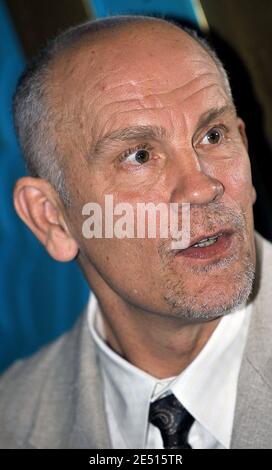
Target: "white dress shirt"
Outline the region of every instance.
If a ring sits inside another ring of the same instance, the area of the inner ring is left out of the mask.
[[[115,352],[106,344],[102,315],[95,296],[91,294],[88,309],[88,319],[90,331],[96,346],[103,379],[106,414],[113,448],[120,449],[163,449],[163,443],[159,429],[148,421],[150,402],[172,392],[176,397],[195,419],[188,436],[188,441],[193,449],[211,449],[230,448],[232,430],[235,406],[238,377],[250,319],[251,309],[250,304],[223,317],[204,347],[190,365],[177,376],[161,380],[154,377],[130,363]]]

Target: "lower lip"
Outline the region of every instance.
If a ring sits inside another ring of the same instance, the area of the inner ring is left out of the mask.
[[[213,244],[209,246],[201,248],[199,247],[190,247],[177,253],[179,255],[192,258],[201,259],[207,259],[215,257],[222,257],[225,253],[230,247],[232,242],[232,234],[224,234],[219,237],[217,241]]]

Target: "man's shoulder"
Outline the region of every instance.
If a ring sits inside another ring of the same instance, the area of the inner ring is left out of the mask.
[[[26,447],[26,441],[38,415],[41,402],[47,400],[51,413],[53,408],[57,407],[59,399],[58,391],[73,387],[77,359],[80,349],[79,344],[81,340],[81,333],[86,321],[86,315],[82,314],[72,329],[65,333],[57,339],[41,349],[36,353],[28,358],[16,361],[0,378],[0,448],[5,448]]]
[[[269,410],[272,409],[272,345],[271,341],[272,329],[271,307],[272,303],[272,243],[259,234],[255,232],[256,248],[256,274],[252,299],[251,297],[252,311],[250,323],[238,381],[231,448],[240,449],[266,449],[271,448],[272,437],[272,428]]]
[[[255,230],[254,232],[256,244],[257,252],[261,252],[265,251],[266,253],[270,253],[272,256],[272,242]]]
[[[81,315],[74,325],[67,331],[57,338],[41,348],[29,357],[17,360],[0,376],[0,396],[7,391],[8,387],[12,387],[15,393],[17,393],[17,389],[14,385],[21,388],[31,388],[30,378],[37,385],[49,376],[60,367],[63,369],[64,364],[67,363],[68,359],[67,355],[72,356],[74,352],[74,347],[79,340],[78,335],[79,336],[83,321],[85,320],[83,315]],[[0,409],[2,404],[0,400]]]

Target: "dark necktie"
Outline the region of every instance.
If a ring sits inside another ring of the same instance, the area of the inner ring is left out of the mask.
[[[191,449],[191,446],[189,445],[187,440],[189,431],[193,423],[194,419],[186,409],[181,404],[173,394],[171,394],[163,398],[155,401],[150,405],[149,420],[151,423],[160,429],[164,445],[164,448],[175,449]]]

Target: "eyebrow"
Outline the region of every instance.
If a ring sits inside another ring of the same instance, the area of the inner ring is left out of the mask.
[[[127,128],[123,128],[112,132],[105,135],[96,142],[93,147],[91,153],[92,157],[96,157],[103,153],[105,149],[115,143],[131,141],[136,140],[162,140],[167,137],[167,133],[166,129],[160,126],[154,126],[147,125],[143,126],[135,126]]]
[[[196,130],[195,130],[194,134],[196,134],[202,129],[207,126],[213,121],[217,119],[223,115],[229,112],[230,113],[235,113],[235,109],[234,105],[230,104],[226,104],[226,105],[217,108],[213,108],[202,114],[199,119],[196,126]]]

